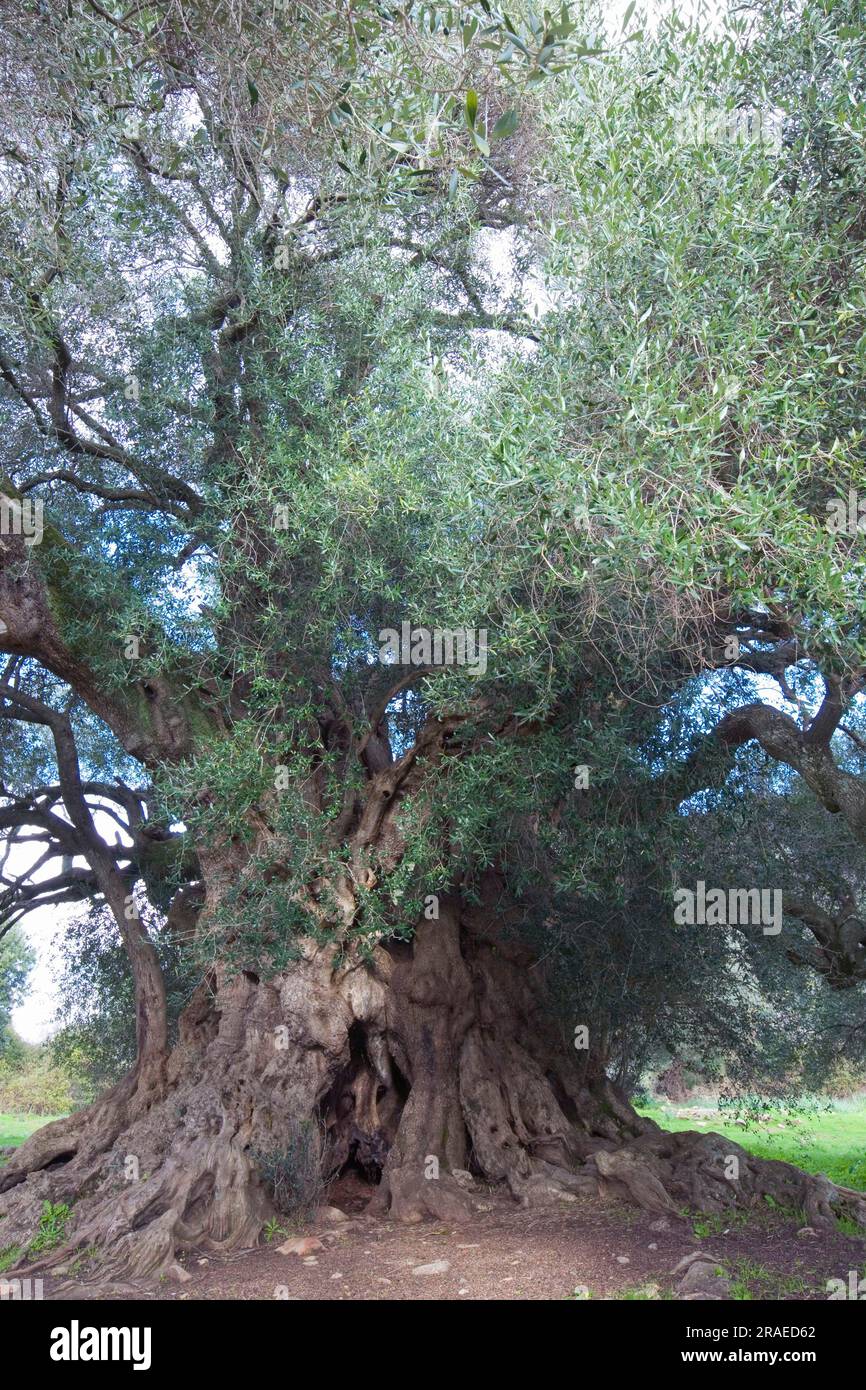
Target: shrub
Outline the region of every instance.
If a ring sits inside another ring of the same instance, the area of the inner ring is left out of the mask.
[[[11,1113],[29,1113],[43,1115],[56,1115],[68,1113],[79,1103],[73,1082],[67,1069],[54,1063],[47,1047],[24,1045],[22,1058],[0,1060],[0,1111]]]
[[[311,1121],[290,1124],[286,1129],[283,1146],[252,1150],[251,1155],[278,1211],[283,1215],[299,1220],[309,1217],[320,1203],[323,1195],[321,1137],[317,1125]]]
[[[835,1098],[852,1099],[863,1096],[866,1091],[866,1077],[862,1065],[857,1065],[849,1059],[841,1058],[831,1070],[822,1089],[822,1094]]]

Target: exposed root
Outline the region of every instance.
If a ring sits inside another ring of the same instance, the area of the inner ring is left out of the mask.
[[[268,1218],[279,1215],[254,1158],[258,1151],[290,1155],[289,1137],[306,1124],[321,1143],[321,1168],[326,1178],[354,1166],[379,1182],[370,1206],[399,1220],[459,1222],[478,1207],[478,1183],[503,1186],[521,1203],[565,1201],[606,1192],[676,1221],[689,1210],[722,1213],[755,1208],[768,1196],[782,1208],[798,1209],[815,1229],[831,1229],[840,1215],[866,1228],[866,1197],[785,1164],[759,1159],[717,1134],[669,1134],[638,1115],[605,1076],[552,1031],[526,953],[503,935],[495,910],[467,915],[457,903],[441,902],[439,921],[421,923],[412,944],[377,948],[372,960],[334,962],[332,950],[308,944],[304,958],[272,982],[260,982],[252,971],[201,989],[182,1017],[179,1043],[166,1061],[128,1078],[89,1110],[36,1132],[0,1173],[3,1246],[31,1243],[45,1200],[73,1207],[66,1243],[27,1265],[34,1270],[72,1262],[86,1280],[90,1257],[100,1282],[152,1277],[168,1268],[183,1250],[223,1251],[253,1246]]]
[[[848,1218],[866,1230],[866,1194],[838,1186],[822,1175],[811,1175],[786,1162],[758,1158],[721,1134],[688,1132],[672,1133],[660,1131],[645,1134],[627,1146],[612,1151],[600,1150],[587,1163],[595,1167],[602,1181],[615,1192],[647,1210],[669,1215],[682,1214],[684,1210],[725,1214],[740,1209],[755,1210],[768,1199],[779,1208],[803,1213],[805,1224],[821,1230],[836,1230],[837,1218]]]
[[[99,1276],[122,1280],[161,1273],[186,1249],[229,1250],[256,1244],[265,1221],[278,1215],[256,1166],[255,1151],[280,1153],[288,1148],[287,1136],[314,1118],[319,1101],[351,1059],[350,1029],[369,1022],[373,1037],[378,1019],[384,1019],[384,989],[374,970],[333,969],[332,953],[310,947],[306,958],[284,976],[264,985],[251,974],[219,981],[215,994],[203,986],[184,1014],[178,1043],[162,1070],[162,1085],[141,1087],[132,1076],[89,1109],[37,1132],[0,1173],[4,1247],[19,1245],[26,1249],[36,1235],[44,1201],[67,1204],[73,1209],[65,1244],[27,1263],[32,1270],[68,1263],[85,1252],[99,1262]]]

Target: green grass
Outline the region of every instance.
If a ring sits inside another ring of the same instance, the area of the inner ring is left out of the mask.
[[[50,1122],[63,1116],[51,1115],[16,1114],[0,1113],[0,1147],[18,1146],[35,1131]]]
[[[840,1185],[866,1190],[866,1102],[858,1101],[835,1101],[830,1110],[807,1116],[794,1126],[774,1114],[769,1121],[744,1128],[721,1117],[711,1101],[694,1100],[677,1106],[655,1102],[637,1107],[641,1113],[653,1119],[663,1128],[671,1131],[698,1130],[702,1132],[716,1132],[730,1138],[757,1156],[788,1161],[812,1173],[822,1173]],[[678,1118],[677,1111],[701,1111],[689,1117]]]
[[[61,1244],[65,1237],[67,1224],[72,1214],[68,1204],[53,1204],[47,1200],[43,1204],[39,1227],[36,1235],[29,1245],[29,1251],[35,1254],[51,1249]]]
[[[23,1246],[10,1245],[0,1248],[0,1274],[4,1273],[14,1265],[23,1253]]]
[[[781,1300],[787,1297],[802,1297],[813,1289],[813,1282],[797,1274],[787,1274],[771,1270],[751,1260],[742,1258],[736,1261],[732,1272],[731,1297],[736,1301],[747,1301],[755,1299]],[[820,1285],[814,1291],[820,1291]]]

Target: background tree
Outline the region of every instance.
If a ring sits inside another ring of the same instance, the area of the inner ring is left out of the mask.
[[[11,1013],[26,996],[29,977],[35,965],[35,953],[20,929],[14,929],[5,933],[0,942],[0,1056],[8,1060],[10,1054],[15,1051],[16,1039],[11,1027]]]
[[[91,1101],[134,1068],[137,1056],[133,990],[128,959],[114,923],[104,908],[94,907],[71,923],[64,932],[58,953],[57,988],[59,1002],[55,1023],[59,1026],[50,1041],[52,1060],[75,1076],[77,1085]],[[186,958],[181,942],[171,937],[148,904],[142,903],[142,917],[155,947],[165,985],[169,1045],[176,1043],[178,1019],[199,977],[193,962]]]

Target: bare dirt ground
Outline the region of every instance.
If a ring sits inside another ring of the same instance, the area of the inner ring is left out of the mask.
[[[733,1297],[781,1300],[826,1300],[828,1279],[849,1280],[849,1271],[866,1272],[866,1240],[839,1234],[798,1234],[799,1222],[775,1211],[761,1211],[730,1224],[670,1221],[612,1201],[577,1201],[546,1208],[523,1208],[499,1193],[484,1193],[478,1200],[483,1207],[470,1222],[454,1226],[432,1223],[408,1226],[365,1216],[362,1209],[370,1190],[350,1181],[331,1191],[329,1199],[350,1218],[337,1226],[320,1220],[274,1237],[272,1243],[228,1256],[189,1252],[181,1262],[185,1274],[133,1286],[100,1284],[97,1269],[81,1270],[85,1282],[55,1277],[45,1281],[45,1297],[57,1299],[256,1300],[527,1300],[672,1298],[676,1282],[670,1274],[682,1257],[699,1250],[715,1256],[731,1277]],[[316,1237],[323,1247],[307,1255],[280,1253],[278,1246],[288,1238]],[[438,1272],[417,1273],[418,1266],[448,1264]]]

